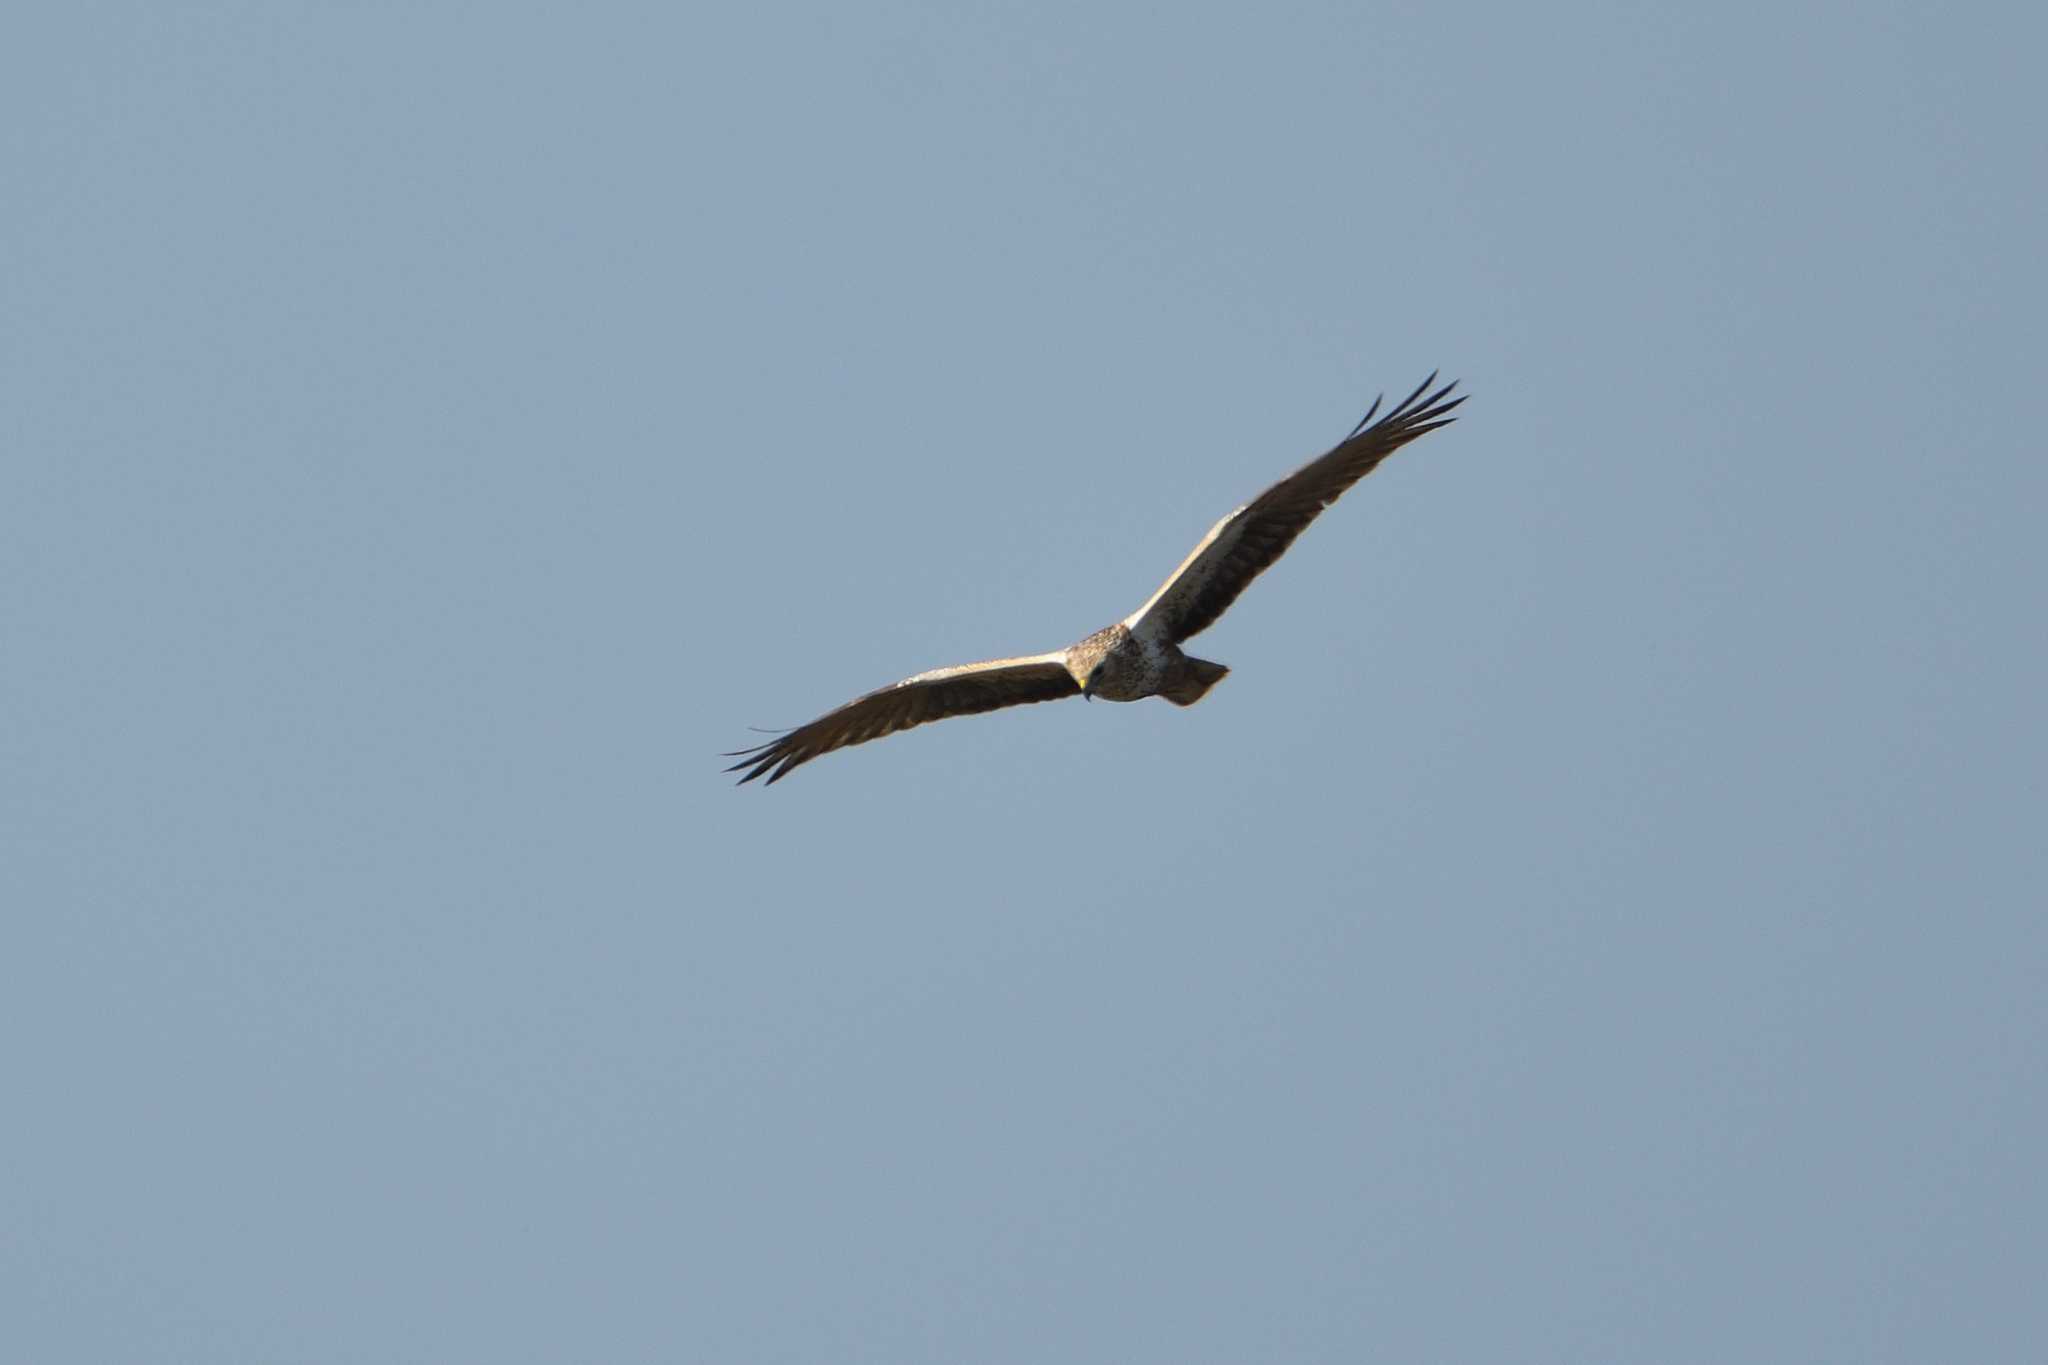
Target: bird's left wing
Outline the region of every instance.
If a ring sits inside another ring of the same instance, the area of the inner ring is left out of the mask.
[[[1218,522],[1168,580],[1124,624],[1135,633],[1181,643],[1214,623],[1259,573],[1276,561],[1317,516],[1397,448],[1455,419],[1449,415],[1465,398],[1450,398],[1455,382],[1429,392],[1437,377],[1433,374],[1398,406],[1374,423],[1378,401],[1345,440]]]
[[[725,771],[745,771],[741,785],[766,774],[770,786],[797,766],[833,750],[879,738],[935,720],[1079,695],[1080,688],[1066,668],[1064,650],[1045,654],[978,662],[925,672],[867,694],[762,745],[725,755],[741,759]]]

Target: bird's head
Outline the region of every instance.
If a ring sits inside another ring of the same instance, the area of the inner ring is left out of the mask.
[[[1068,671],[1080,687],[1084,699],[1091,700],[1106,671],[1107,663],[1103,656],[1098,655],[1091,657],[1070,658],[1067,662]]]

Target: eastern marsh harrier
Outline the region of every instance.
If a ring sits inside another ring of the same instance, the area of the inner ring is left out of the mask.
[[[1449,422],[1464,397],[1450,398],[1455,382],[1431,391],[1435,374],[1375,423],[1379,400],[1342,442],[1219,521],[1149,600],[1131,615],[1059,651],[933,669],[879,689],[754,748],[727,755],[741,759],[725,771],[743,771],[742,784],[766,775],[770,786],[796,767],[833,750],[873,740],[937,719],[1077,696],[1131,702],[1156,695],[1182,707],[1196,703],[1230,671],[1223,665],[1186,655],[1178,646],[1216,621],[1255,577],[1276,561],[1319,514],[1399,447]]]

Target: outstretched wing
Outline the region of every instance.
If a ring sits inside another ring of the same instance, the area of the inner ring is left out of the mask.
[[[1434,373],[1406,399],[1375,423],[1379,399],[1344,441],[1219,521],[1155,594],[1123,623],[1135,633],[1180,643],[1212,625],[1256,577],[1279,558],[1320,513],[1400,446],[1454,420],[1449,415],[1465,398],[1449,398],[1456,381],[1428,393],[1437,377]]]
[[[893,734],[935,720],[1079,695],[1081,690],[1066,668],[1063,651],[1039,655],[986,661],[928,671],[872,692],[757,747],[725,755],[741,759],[726,772],[746,770],[742,785],[766,774],[770,786],[795,767],[833,750]]]

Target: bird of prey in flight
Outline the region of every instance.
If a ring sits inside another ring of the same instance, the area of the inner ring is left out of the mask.
[[[1184,654],[1179,645],[1214,623],[1256,576],[1276,561],[1318,515],[1398,448],[1454,419],[1449,415],[1465,398],[1450,398],[1455,382],[1433,390],[1435,374],[1375,423],[1379,400],[1343,441],[1220,520],[1157,591],[1133,614],[1058,651],[937,668],[876,690],[754,748],[725,755],[741,760],[725,771],[744,771],[741,785],[767,774],[770,786],[796,767],[833,750],[863,743],[939,719],[1076,696],[1128,702],[1159,695],[1181,707],[1196,703],[1229,671],[1224,665]]]

